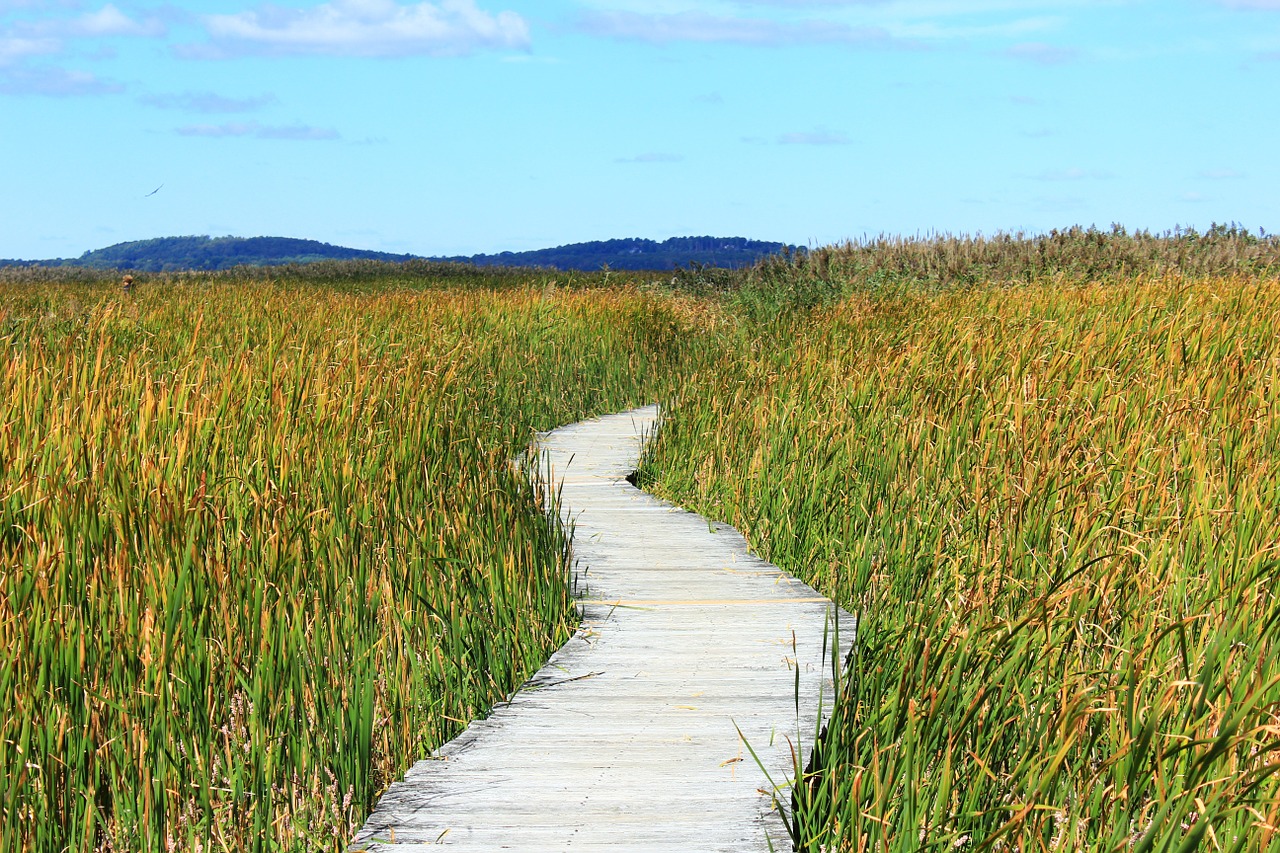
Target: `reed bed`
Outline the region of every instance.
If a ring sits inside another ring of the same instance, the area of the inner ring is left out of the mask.
[[[654,492],[740,527],[759,550],[858,613],[857,640],[825,734],[784,800],[799,850],[1280,850],[1280,536],[1280,295],[1274,238],[1233,229],[1158,237],[1077,230],[1033,239],[905,241],[832,248],[735,272],[682,271],[666,290],[614,277],[363,263],[145,278],[126,295],[111,274],[9,270],[0,287],[0,851],[339,850],[389,781],[515,688],[571,630],[564,533],[551,525],[529,482],[508,464],[536,430],[658,399],[668,417],[641,475]]]
[[[990,236],[936,235],[921,237],[883,236],[824,247],[799,255],[771,257],[756,269],[762,280],[794,278],[883,286],[906,282],[915,287],[955,288],[996,283],[1029,283],[1048,279],[1077,282],[1140,275],[1180,274],[1193,276],[1280,273],[1280,237],[1230,224],[1213,226],[1205,232],[1181,228],[1159,234],[1143,231],[1131,232],[1117,224],[1108,230],[1075,226],[1042,234],[998,233]]]
[[[574,617],[566,579],[565,542],[510,461],[538,429],[658,399],[686,358],[684,343],[701,321],[697,309],[625,288],[565,292],[551,280],[444,288],[403,275],[395,284],[345,293],[331,286],[224,275],[152,281],[124,296],[113,281],[9,282],[0,296],[0,708],[0,851],[340,851],[386,784],[520,684],[570,632]]]
[[[1076,226],[1042,234],[998,233],[989,236],[938,234],[910,237],[887,235],[770,256],[749,268],[730,270],[694,266],[678,271],[672,282],[676,288],[695,294],[723,296],[741,314],[754,321],[768,321],[776,317],[834,303],[858,293],[908,290],[916,293],[1017,284],[1052,283],[1060,286],[1168,275],[1197,276],[1280,276],[1280,237],[1230,224],[1214,225],[1204,232],[1181,228],[1158,234],[1114,226],[1109,230]]]
[[[737,525],[761,553],[816,585],[859,616],[856,641],[825,737],[782,805],[791,817],[798,849],[809,851],[1013,850],[1280,850],[1280,319],[1280,280],[1256,275],[1213,277],[1155,273],[1097,283],[890,289],[852,288],[840,303],[779,322],[744,324],[740,340],[679,393],[641,471],[644,484],[665,498]]]

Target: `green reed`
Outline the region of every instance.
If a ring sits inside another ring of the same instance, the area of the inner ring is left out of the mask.
[[[125,296],[112,278],[11,275],[0,301],[0,702],[0,850],[339,850],[381,790],[407,766],[513,690],[571,630],[563,539],[509,461],[538,429],[658,399],[668,415],[644,476],[664,496],[735,523],[763,553],[833,595],[859,616],[857,639],[827,733],[788,802],[801,850],[1280,849],[1280,678],[1277,593],[1280,283],[1263,275],[1168,275],[1178,244],[1080,232],[1016,287],[953,281],[944,262],[980,270],[989,249],[967,245],[883,247],[882,257],[774,262],[711,283],[729,307],[583,276],[332,265],[323,269],[150,277]],[[1210,270],[1266,265],[1273,242],[1227,232],[1197,236],[1183,247]],[[1125,273],[1130,242],[1159,255],[1149,272]],[[1102,264],[1107,284],[1089,283],[1088,265],[1063,273],[1074,257]],[[1024,245],[992,254],[1016,267]]]
[[[549,279],[445,286],[405,278],[355,289],[224,275],[147,281],[125,295],[114,281],[8,283],[0,297],[0,707],[0,851],[127,850],[341,850],[380,792],[410,765],[516,688],[569,634],[575,617],[568,591],[563,533],[549,523],[531,485],[509,463],[538,429],[658,399],[683,365],[698,312],[629,288],[564,290]]]
[[[1280,850],[1280,487],[1280,281],[1260,277],[1194,278],[1168,275],[1073,286],[1042,284],[945,291],[864,289],[828,308],[768,324],[747,324],[739,345],[681,390],[644,465],[644,481],[666,498],[737,525],[764,555],[820,587],[858,615],[857,638],[827,731],[809,767],[800,769],[792,797],[798,848],[805,850]]]

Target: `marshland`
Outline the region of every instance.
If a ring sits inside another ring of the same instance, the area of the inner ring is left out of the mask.
[[[0,851],[212,850],[342,850],[387,784],[519,686],[574,629],[566,538],[512,462],[538,430],[654,401],[664,406],[665,425],[643,462],[638,481],[654,494],[740,528],[757,551],[858,615],[858,630],[826,734],[780,801],[800,850],[1280,850],[1280,241],[1232,226],[1159,235],[1075,229],[1034,237],[877,239],[768,259],[748,269],[586,274],[366,262],[141,277],[127,294],[113,275],[69,269],[0,272]]]

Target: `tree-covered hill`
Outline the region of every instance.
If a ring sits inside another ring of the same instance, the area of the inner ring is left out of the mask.
[[[36,261],[0,261],[0,265],[41,266],[63,266],[153,272],[192,270],[220,270],[242,265],[263,266],[304,263],[325,260],[376,260],[394,262],[413,260],[419,257],[347,248],[311,240],[274,237],[239,238],[235,237],[181,236],[127,242],[84,253],[79,258]],[[563,270],[669,270],[695,263],[715,267],[742,267],[787,248],[785,244],[740,238],[684,237],[659,242],[640,238],[619,239],[573,244],[544,250],[430,259],[494,266],[548,267]]]
[[[738,267],[749,266],[765,256],[781,252],[789,246],[783,243],[752,240],[738,237],[724,238],[704,236],[673,238],[661,242],[638,238],[617,239],[579,243],[541,250],[446,258],[484,266],[528,266],[551,267],[563,270],[598,270],[606,267],[621,270],[669,270],[695,263],[718,267]]]
[[[391,261],[411,260],[413,255],[400,255],[340,247],[312,240],[272,237],[238,238],[234,237],[182,236],[127,242],[84,253],[79,258],[29,262],[49,266],[72,266],[93,268],[161,272],[185,270],[220,270],[242,265],[276,265],[324,260],[341,260],[364,259]]]

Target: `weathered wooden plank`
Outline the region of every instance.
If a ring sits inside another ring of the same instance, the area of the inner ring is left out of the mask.
[[[784,786],[793,774],[793,744],[805,756],[818,727],[821,705],[831,703],[832,648],[842,660],[852,637],[854,620],[806,585],[749,553],[739,532],[657,500],[625,482],[636,465],[644,438],[658,428],[657,406],[559,428],[540,439],[538,453],[561,497],[560,517],[574,529],[573,550],[582,621],[581,629],[514,697],[413,768],[388,791],[353,843],[353,849],[407,853],[445,845],[459,850],[594,851],[759,851],[790,846],[772,797],[790,800]],[[758,755],[763,768],[754,761],[742,738]]]

